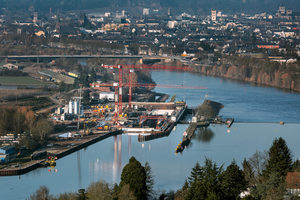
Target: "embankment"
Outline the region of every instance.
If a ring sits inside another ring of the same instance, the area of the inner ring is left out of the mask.
[[[58,160],[59,159],[70,154],[88,146],[112,136],[120,134],[121,132],[120,130],[116,130],[116,131],[109,132],[109,133],[94,137],[89,140],[72,147],[65,150],[63,150],[54,156],[56,156]],[[21,175],[29,172],[42,166],[41,163],[46,160],[44,159],[40,159],[42,160],[35,160],[25,165],[22,165],[16,168],[12,168],[4,169],[0,170],[0,176],[6,176]]]

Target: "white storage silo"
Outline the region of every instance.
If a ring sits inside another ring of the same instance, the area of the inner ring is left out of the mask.
[[[69,104],[69,114],[73,114],[73,103],[70,99]]]
[[[79,101],[74,101],[74,114],[79,114]]]

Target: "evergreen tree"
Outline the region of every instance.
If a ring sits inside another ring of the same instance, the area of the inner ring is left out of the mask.
[[[109,81],[109,75],[106,73],[102,75],[101,79],[100,79],[102,83],[105,83]]]
[[[121,189],[124,185],[129,184],[130,188],[130,190],[134,192],[135,197],[140,200],[142,200],[146,199],[147,192],[146,177],[146,172],[144,168],[139,161],[138,161],[133,157],[131,157],[128,164],[124,167],[122,171],[120,185]]]
[[[89,90],[84,90],[82,101],[84,104],[88,104],[90,99],[89,94]]]
[[[268,177],[272,172],[276,172],[277,173],[279,177],[284,177],[286,176],[288,172],[292,170],[292,163],[291,152],[286,143],[284,139],[280,137],[279,139],[276,138],[273,142],[273,143],[268,152],[269,154],[269,159],[266,168],[263,172],[263,177]]]
[[[202,169],[199,163],[197,162],[194,167],[193,167],[191,172],[191,176],[189,178],[188,176],[189,184],[190,186],[193,182],[197,182],[200,178],[202,178],[203,173],[202,170]]]
[[[153,194],[153,190],[155,182],[153,173],[152,172],[151,167],[147,161],[145,164],[145,168],[144,166],[146,173],[146,178],[147,194],[147,199],[149,199]]]
[[[242,164],[243,168],[243,173],[244,171],[245,180],[250,184],[248,185],[252,185],[255,184],[255,180],[253,168],[249,162],[248,162],[246,158],[244,158],[244,160]]]
[[[221,184],[223,196],[224,199],[236,199],[236,198],[242,191],[246,190],[248,184],[246,180],[243,172],[235,162],[236,161],[233,161],[222,174],[222,184]]]
[[[292,171],[295,172],[300,172],[300,162],[297,158],[296,161],[293,162],[292,167]]]
[[[77,196],[77,200],[85,200],[86,198],[86,196],[85,189],[79,189],[78,192]]]
[[[214,198],[215,199],[219,199],[219,198],[221,194],[221,189],[220,176],[223,171],[223,166],[219,167],[211,160],[206,158],[204,163],[205,163],[203,167],[202,166],[201,168],[199,164],[196,164],[191,173],[191,177],[189,177],[190,186],[189,187],[187,195],[186,194],[185,199],[190,200],[202,200]]]
[[[189,185],[188,181],[187,180],[186,178],[185,181],[182,187],[182,190],[184,190],[188,189]]]
[[[94,69],[94,66],[91,70],[91,71],[90,75],[91,74],[90,78],[90,82],[96,82],[97,80],[97,75]]]

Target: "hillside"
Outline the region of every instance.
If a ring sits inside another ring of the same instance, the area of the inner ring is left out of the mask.
[[[35,1],[29,0],[0,0],[0,7],[2,8],[6,8],[6,11],[4,9],[0,12],[5,12],[10,11],[17,12],[23,11],[24,12],[32,11],[45,12],[49,13],[50,7],[55,13],[58,9],[62,12],[73,10],[78,10],[102,8],[106,8],[106,11],[110,11],[109,8],[119,8],[120,11],[125,7],[147,7],[151,9],[158,9],[166,12],[166,8],[170,8],[173,14],[185,12],[188,12],[192,14],[208,14],[213,7],[225,13],[235,13],[239,12],[254,13],[264,12],[271,13],[275,13],[282,1],[278,0],[273,1],[269,0],[262,1],[256,0],[226,0],[228,1],[214,0],[209,1],[203,0],[152,0],[148,1],[144,0],[130,0],[126,1],[118,0],[71,0],[67,1],[55,0],[39,0]],[[282,3],[288,8],[300,8],[300,1],[296,0],[287,0]],[[141,14],[140,12],[135,14]]]

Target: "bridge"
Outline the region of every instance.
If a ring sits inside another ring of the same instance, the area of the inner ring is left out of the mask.
[[[45,61],[49,61],[47,62],[60,58],[65,58],[84,59],[99,58],[118,59],[139,59],[141,64],[143,63],[143,60],[159,60],[174,59],[173,57],[165,56],[157,56],[137,55],[19,55],[21,56],[15,55],[9,55],[11,56],[6,56],[7,61],[30,61],[34,62]]]

